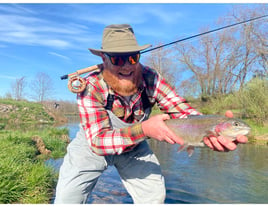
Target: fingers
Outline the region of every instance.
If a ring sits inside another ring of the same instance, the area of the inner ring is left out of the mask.
[[[166,141],[172,144],[176,144],[175,143],[182,145],[184,144],[184,142],[182,138],[177,136],[175,133],[166,126],[165,135],[164,137],[165,141]],[[171,140],[173,143],[170,142]]]
[[[184,143],[183,139],[182,138],[177,136],[174,134],[173,134],[171,139],[175,142],[174,145],[176,143],[180,145],[183,145]]]
[[[224,152],[225,151],[235,150],[237,146],[236,145],[235,143],[229,140],[229,139],[222,136],[217,137],[211,136],[209,137],[205,137],[203,140],[206,145],[213,150],[216,151]]]
[[[248,142],[248,138],[246,136],[242,135],[238,135],[236,141],[238,143],[244,143]]]
[[[182,145],[184,144],[182,143],[184,143],[182,138],[179,137],[171,130],[165,125],[164,125],[165,127],[165,131],[164,129],[165,133],[164,140],[171,144],[175,144],[176,143]],[[163,121],[164,120],[170,119],[170,116],[167,114],[163,114],[162,117]]]
[[[222,136],[219,136],[217,139],[221,145],[225,147],[227,150],[231,150],[231,151],[236,149],[237,145],[233,142],[229,140],[229,139]]]
[[[208,137],[205,137],[204,139],[204,143],[208,145],[208,147],[216,151],[223,151],[221,152],[225,151],[224,147],[223,147],[216,137],[212,136]]]
[[[210,148],[214,150],[214,148],[208,137],[204,137],[203,140],[206,145]]]
[[[175,142],[167,136],[165,136],[164,139],[165,141],[171,144],[175,144]]]
[[[167,114],[162,114],[161,117],[162,115],[162,120],[166,120],[170,119],[170,116]]]
[[[176,136],[172,130],[168,128],[164,121],[170,118],[168,114],[161,114],[163,115],[158,115],[154,116],[147,120],[142,122],[142,129],[145,135],[146,136],[150,137],[159,141],[165,141],[171,144],[175,144],[175,143],[183,145],[182,144],[184,143],[181,137]]]

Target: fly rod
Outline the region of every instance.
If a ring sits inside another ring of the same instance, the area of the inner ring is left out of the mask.
[[[84,91],[86,87],[86,80],[79,75],[86,73],[102,68],[103,64],[98,64],[89,67],[77,70],[76,72],[61,76],[61,80],[69,78],[68,85],[69,90],[74,93],[79,93]],[[145,53],[164,47],[181,42],[200,36],[204,35],[218,31],[228,28],[243,24],[263,18],[267,17],[268,15],[264,15],[262,16],[261,16],[242,21],[236,23],[221,27],[205,32],[194,35],[184,38],[165,44],[146,50],[141,52],[141,54]]]

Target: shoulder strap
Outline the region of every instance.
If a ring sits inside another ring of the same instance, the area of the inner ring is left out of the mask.
[[[145,89],[142,92],[141,96],[144,110],[148,108],[151,108],[151,105],[149,100]],[[112,106],[114,101],[114,95],[113,95],[109,93],[107,99],[107,103],[105,107],[105,109],[110,110],[112,110]]]
[[[145,88],[144,88],[141,95],[143,106],[144,110],[148,109],[146,108],[151,108],[151,104],[147,95],[146,90]]]
[[[148,78],[146,78],[146,74],[144,72],[142,75],[145,82],[145,86],[143,90],[141,95],[142,97],[142,101],[144,110],[148,109],[146,108],[151,108],[152,106],[149,100],[148,96],[146,92],[146,86],[149,86],[150,84]]]
[[[112,110],[112,106],[114,101],[114,95],[113,95],[109,93],[107,99],[107,105],[105,107],[106,110],[110,110],[111,111]]]

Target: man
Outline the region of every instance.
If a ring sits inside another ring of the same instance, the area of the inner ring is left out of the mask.
[[[67,152],[60,170],[59,179],[56,191],[55,203],[85,203],[98,178],[109,165],[114,165],[118,171],[124,185],[135,203],[163,203],[165,198],[165,185],[158,160],[150,149],[146,141],[147,137],[172,144],[183,145],[183,138],[177,136],[165,125],[164,120],[171,118],[187,118],[187,115],[200,115],[200,113],[186,103],[184,99],[177,95],[174,91],[156,71],[139,63],[140,52],[151,45],[138,46],[133,30],[130,25],[122,25],[110,25],[105,28],[103,34],[102,49],[89,49],[93,54],[102,57],[103,67],[93,72],[86,78],[87,84],[86,90],[78,96],[78,105],[80,113],[81,123],[80,131],[68,147]],[[222,151],[235,150],[237,142],[246,142],[248,138],[239,136],[236,143],[229,141],[223,137],[212,137],[204,138],[205,143],[214,150]],[[151,110],[151,106],[156,103],[165,114],[158,115],[148,118]]]

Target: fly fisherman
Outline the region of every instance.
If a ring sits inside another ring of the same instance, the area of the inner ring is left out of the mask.
[[[78,94],[77,100],[81,119],[80,129],[75,138],[69,145],[60,170],[56,193],[55,203],[86,203],[88,197],[92,191],[99,177],[109,165],[115,165],[125,187],[135,203],[164,203],[166,193],[164,179],[162,175],[159,163],[156,157],[149,147],[146,141],[149,137],[156,140],[176,144],[183,145],[183,139],[177,136],[165,125],[164,120],[172,118],[185,118],[189,115],[202,115],[185,102],[183,98],[177,95],[164,78],[154,70],[139,63],[140,51],[144,50],[151,45],[138,46],[132,27],[126,24],[110,25],[104,29],[101,49],[89,49],[93,54],[102,57],[103,67],[90,73],[86,79],[87,87],[83,93]],[[235,150],[237,143],[247,143],[247,137],[239,135],[233,143],[226,138],[220,137],[204,137],[204,143],[214,151],[224,151]],[[151,108],[156,102],[164,114],[154,116],[149,118]]]

